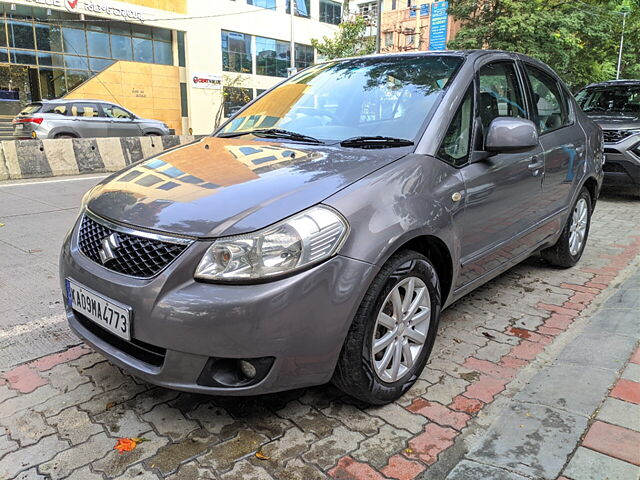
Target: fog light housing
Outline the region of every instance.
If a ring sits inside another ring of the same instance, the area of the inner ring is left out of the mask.
[[[210,387],[225,388],[232,388],[245,387],[257,384],[265,378],[269,372],[274,362],[275,357],[266,357],[247,359],[234,359],[210,357],[202,371],[197,381],[198,385]]]
[[[256,377],[257,373],[256,367],[251,363],[245,360],[240,360],[239,365],[240,363],[240,369],[243,375],[248,379],[253,379]]]

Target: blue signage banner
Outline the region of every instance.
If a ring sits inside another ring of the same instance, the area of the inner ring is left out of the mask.
[[[430,4],[421,4],[420,7],[420,16],[423,17],[428,17],[429,15],[430,8]],[[410,11],[410,17],[415,17],[416,15],[417,8],[416,7],[412,7]]]
[[[431,4],[431,16],[430,31],[429,50],[433,50],[437,51],[446,49],[446,45],[448,25],[448,11],[449,1],[439,1]]]

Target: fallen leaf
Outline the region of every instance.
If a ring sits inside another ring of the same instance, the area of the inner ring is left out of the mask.
[[[487,338],[491,339],[495,339],[495,336],[494,336],[489,333],[485,331],[483,331],[482,334]]]
[[[413,452],[413,450],[411,448],[407,448],[403,451],[408,454],[414,453]]]
[[[138,444],[148,441],[148,439],[139,437],[133,438],[119,438],[114,448],[116,450],[121,454],[125,452],[129,452],[135,449]]]
[[[109,410],[115,406],[116,406],[116,402],[109,402],[108,404],[107,402],[105,409],[108,410]]]
[[[265,455],[261,452],[257,452],[255,455],[255,457],[261,460],[270,460],[270,457],[269,457]]]
[[[4,227],[6,225],[4,223],[0,223],[0,227]]]

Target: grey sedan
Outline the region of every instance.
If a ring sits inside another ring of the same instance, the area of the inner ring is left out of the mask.
[[[116,364],[148,382],[180,390],[221,395],[252,395],[332,382],[347,393],[371,404],[384,404],[401,396],[417,380],[432,351],[441,311],[465,295],[538,251],[552,265],[567,268],[578,263],[587,242],[591,216],[602,186],[602,131],[580,111],[564,83],[545,65],[533,59],[508,52],[474,51],[380,55],[326,62],[306,69],[245,106],[213,135],[133,165],[101,182],[85,196],[79,218],[61,248],[60,275],[69,324],[74,332]]]
[[[103,137],[117,137],[155,135],[170,135],[170,129],[166,124],[160,121],[140,118],[120,105],[97,100],[66,100],[62,99],[35,102],[28,105],[13,119],[13,136],[18,139],[88,138]]]

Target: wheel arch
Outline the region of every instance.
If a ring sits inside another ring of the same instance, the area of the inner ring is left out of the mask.
[[[584,183],[584,187],[587,188],[591,198],[591,206],[593,211],[596,204],[598,197],[598,184],[597,180],[593,177],[588,177]]]
[[[453,277],[453,263],[451,253],[443,240],[433,235],[419,235],[408,240],[397,248],[393,253],[403,250],[413,250],[427,257],[432,263],[438,275],[441,288],[441,302],[444,305],[451,292]]]

